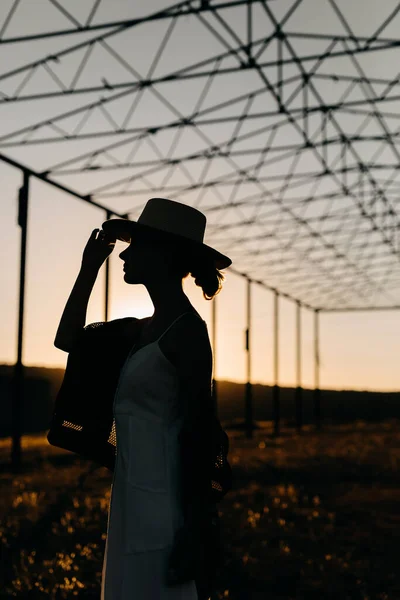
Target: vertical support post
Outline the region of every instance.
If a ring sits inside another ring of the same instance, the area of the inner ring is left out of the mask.
[[[110,257],[108,257],[106,261],[105,282],[105,295],[104,316],[104,320],[108,322],[109,304],[109,297],[110,263]],[[106,220],[110,219],[113,213],[109,210],[106,210]]]
[[[296,407],[296,423],[297,431],[301,432],[302,428],[303,418],[303,402],[301,380],[301,305],[300,301],[297,301],[296,322],[296,328],[297,334],[296,338],[297,378],[297,383],[295,399]]]
[[[303,74],[303,127],[307,140],[309,135],[309,123],[308,102],[308,95],[309,87],[308,89],[309,75],[307,74]]]
[[[12,440],[11,461],[12,471],[17,472],[21,466],[21,436],[23,409],[24,375],[24,370],[22,362],[23,340],[24,316],[25,280],[28,210],[29,190],[30,176],[27,171],[23,171],[23,185],[19,188],[18,205],[18,224],[21,230],[20,271],[19,294],[19,310],[18,327],[17,350],[17,359],[14,369],[12,412]]]
[[[327,121],[329,113],[327,112],[322,113],[321,111],[321,118],[322,124],[321,122],[322,142],[322,150],[324,165],[327,170],[328,168],[328,163],[327,140]]]
[[[212,301],[212,338],[213,360],[213,367],[212,390],[212,395],[214,407],[214,414],[218,417],[218,401],[217,392],[216,369],[216,307],[217,297],[214,297]]]
[[[314,314],[314,344],[315,366],[315,379],[314,402],[314,412],[315,424],[317,429],[321,429],[321,405],[320,382],[320,360],[319,337],[319,309],[315,309]]]
[[[278,384],[279,374],[279,292],[275,289],[274,304],[274,376],[273,399],[274,427],[274,435],[278,437],[280,428],[280,389]]]
[[[246,411],[245,415],[246,437],[250,439],[253,437],[253,431],[254,427],[253,418],[252,392],[251,377],[251,360],[250,341],[251,319],[251,279],[247,278],[247,317],[246,340],[245,346],[247,353],[247,376],[245,400]]]
[[[283,43],[283,35],[281,31],[277,29],[277,68],[278,92],[279,112],[283,112],[283,47],[282,49]]]
[[[252,3],[249,2],[247,5],[247,48],[248,46],[247,52],[249,61],[249,65],[252,65],[254,61],[253,58],[252,48],[253,40],[252,14]]]

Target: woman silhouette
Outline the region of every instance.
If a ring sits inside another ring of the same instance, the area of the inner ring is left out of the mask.
[[[206,600],[210,590],[200,584],[205,562],[204,532],[210,508],[207,504],[206,448],[201,460],[195,450],[190,456],[181,457],[179,442],[184,436],[195,446],[198,427],[206,427],[204,399],[208,397],[212,379],[212,352],[206,324],[190,303],[182,288],[182,281],[190,273],[201,288],[205,299],[210,300],[220,291],[224,275],[218,270],[230,266],[231,260],[203,242],[207,218],[199,211],[176,201],[154,197],[148,201],[137,222],[124,219],[110,219],[104,222],[97,243],[112,247],[117,238],[130,244],[119,256],[124,262],[124,280],[129,284],[144,284],[154,305],[154,315],[140,320],[140,333],[121,370],[113,404],[117,445],[117,453],[111,493],[102,576],[101,600]]]

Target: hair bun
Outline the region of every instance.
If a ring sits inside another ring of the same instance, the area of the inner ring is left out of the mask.
[[[203,289],[203,297],[208,300],[212,300],[215,295],[221,290],[221,283],[224,279],[224,275],[216,268],[214,262],[211,260],[203,259],[199,261],[195,261],[189,272],[194,279],[194,284]]]

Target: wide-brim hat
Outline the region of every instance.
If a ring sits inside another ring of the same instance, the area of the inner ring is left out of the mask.
[[[147,202],[137,221],[121,218],[109,219],[102,224],[102,228],[105,232],[119,240],[129,243],[136,233],[144,234],[148,233],[150,238],[156,234],[163,239],[182,243],[182,250],[189,250],[196,259],[212,260],[217,270],[229,267],[233,263],[230,258],[203,242],[207,219],[202,212],[192,207],[179,202],[163,198],[151,198]]]

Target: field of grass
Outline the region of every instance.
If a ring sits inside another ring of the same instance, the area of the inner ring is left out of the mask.
[[[240,430],[229,430],[231,463],[234,477],[234,488],[219,506],[226,548],[225,564],[218,581],[218,589],[213,599],[250,600],[400,600],[400,421],[389,420],[381,423],[358,422],[344,425],[331,425],[318,432],[308,425],[301,434],[283,427],[279,437],[274,438],[269,422],[259,422],[252,439],[246,439]],[[103,467],[90,472],[91,463],[49,445],[44,435],[23,437],[24,466],[19,474],[13,474],[9,468],[10,438],[0,440],[0,549],[1,553],[0,598],[37,599],[99,598],[102,566],[112,474]]]

